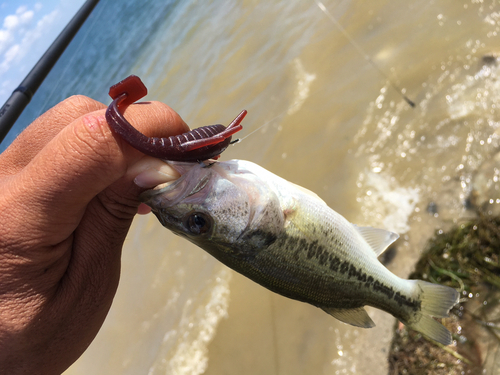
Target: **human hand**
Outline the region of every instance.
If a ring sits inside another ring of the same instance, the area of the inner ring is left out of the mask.
[[[137,174],[148,175],[144,155],[133,149],[112,133],[105,120],[105,105],[86,97],[74,96],[57,105],[33,122],[0,157],[0,324],[0,374],[55,374],[63,372],[84,352],[99,330],[111,305],[119,281],[121,248],[130,225],[139,207],[138,194],[143,190],[133,182]],[[125,110],[126,118],[143,133],[163,137],[185,132],[189,128],[174,111],[162,103],[150,102],[132,105]]]

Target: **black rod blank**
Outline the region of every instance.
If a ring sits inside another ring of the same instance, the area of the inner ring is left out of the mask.
[[[87,0],[55,40],[36,64],[17,88],[13,92],[10,97],[5,103],[0,110],[0,143],[2,142],[41,84],[78,31],[100,0]]]

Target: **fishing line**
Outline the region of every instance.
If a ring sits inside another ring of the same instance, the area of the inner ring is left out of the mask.
[[[315,0],[315,1],[318,6],[323,12],[333,23],[337,28],[351,44],[364,59],[384,77],[385,77],[393,89],[400,93],[405,101],[413,108],[415,107],[415,103],[404,94],[404,90],[398,87],[388,76],[373,60],[361,47],[347,32],[340,24],[336,19],[326,8],[322,2]]]
[[[251,135],[263,128],[269,125],[273,122],[283,117],[285,113],[286,113],[292,110],[296,107],[302,105],[303,103],[299,101],[300,102],[296,102],[289,106],[286,111],[283,111],[279,114],[273,118],[269,120],[246,135],[243,137],[232,141],[230,144],[231,145],[239,143]],[[311,94],[307,97],[309,98],[319,93],[317,92]]]
[[[282,113],[269,120],[252,131],[243,137],[240,138],[235,140],[230,143],[231,145],[236,144],[241,142],[245,139],[251,135],[255,133],[261,129],[269,125],[276,120],[280,118],[284,115],[286,111],[283,111]]]
[[[414,109],[416,105],[414,101],[413,101],[404,94],[404,90],[395,84],[389,77],[373,60],[340,24],[332,14],[328,11],[323,3],[318,0],[314,0],[316,4],[320,9],[333,23],[336,27],[361,56],[386,79],[389,85],[402,96],[403,99]],[[291,110],[295,107],[302,104],[301,102],[295,102],[287,110],[280,113],[280,114],[269,120],[244,136],[229,143],[233,145],[241,142],[261,129],[269,125],[275,121],[283,117],[285,113]],[[313,96],[318,93],[311,93],[308,98]]]
[[[274,350],[274,356],[275,373],[276,375],[280,375],[279,356],[277,339],[276,318],[275,308],[274,301],[274,296],[268,292],[270,300],[271,321],[272,329],[273,333],[272,338]]]
[[[55,83],[52,85],[52,89],[49,94],[46,98],[42,106],[39,107],[38,114],[34,117],[39,117],[42,113],[42,111],[46,111],[46,107],[49,102],[53,97],[56,90],[59,89],[59,86],[64,76],[83,47],[84,43],[87,41],[89,34],[94,28],[95,24],[101,15],[104,7],[102,4],[98,4],[98,8],[100,8],[97,14],[92,14],[90,18],[93,18],[92,23],[88,26],[86,31],[74,54],[73,53],[69,61],[65,66]]]
[[[243,137],[235,140],[230,143],[230,145],[236,144],[239,143],[251,135],[255,133],[261,129],[269,125],[273,122],[281,118],[288,112],[292,110],[296,107],[303,104],[302,102],[297,102],[296,100],[296,102],[289,106],[286,111],[283,111],[279,114],[273,118],[269,120],[246,135]],[[309,98],[319,93],[317,92],[311,94],[307,97]]]

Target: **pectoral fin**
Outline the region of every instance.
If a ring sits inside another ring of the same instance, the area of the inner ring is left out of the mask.
[[[322,307],[323,310],[332,316],[341,321],[348,324],[359,327],[366,328],[370,328],[375,326],[375,324],[369,316],[364,308],[362,307],[350,309],[342,309],[334,308]]]

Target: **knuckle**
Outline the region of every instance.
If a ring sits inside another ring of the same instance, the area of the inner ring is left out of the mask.
[[[121,186],[119,190],[115,187],[111,187],[105,190],[98,195],[98,199],[103,208],[105,208],[105,212],[109,213],[112,221],[119,220],[131,220],[137,212],[137,209],[140,203],[137,198],[133,196],[132,192],[126,190],[124,186]]]
[[[70,110],[74,115],[82,115],[91,112],[99,110],[105,108],[104,104],[101,103],[93,99],[83,95],[73,95],[60,103],[59,105],[66,111]]]
[[[86,158],[94,159],[95,162],[102,161],[108,161],[111,165],[116,159],[121,160],[119,150],[103,116],[96,116],[93,114],[86,114],[81,119],[81,123],[73,127],[71,133],[68,137],[68,142],[64,142],[62,146],[67,146],[74,152]]]
[[[189,127],[175,111],[167,105],[163,103],[155,101],[152,101],[147,103],[135,104],[128,107],[125,114],[129,122],[140,131],[148,135],[153,135],[161,137],[182,133],[189,131]]]

